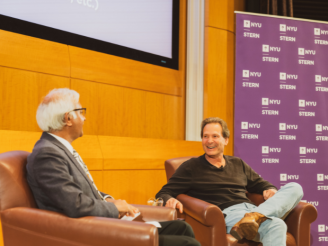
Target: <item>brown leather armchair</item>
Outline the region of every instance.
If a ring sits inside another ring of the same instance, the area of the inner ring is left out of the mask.
[[[263,244],[250,241],[245,239],[238,241],[229,234],[226,234],[226,227],[223,213],[217,206],[181,193],[177,198],[183,205],[184,213],[177,216],[184,218],[193,228],[196,239],[200,242],[202,246],[259,246]],[[315,221],[317,217],[317,211],[313,205],[306,203],[300,202],[290,213],[286,218],[285,221],[288,227],[287,236],[287,246],[310,246],[310,224]],[[165,161],[165,165],[167,180],[169,180],[179,166],[187,160],[197,156],[191,156],[185,157],[176,158]],[[262,195],[248,193],[247,197],[257,205],[261,204],[264,200]]]
[[[26,159],[29,153],[22,151],[13,151],[0,154],[0,212],[5,246],[15,246],[19,245],[30,246],[70,246],[87,245],[98,246],[117,245],[158,246],[158,232],[156,227],[152,225],[138,222],[133,222],[123,221],[116,219],[96,217],[85,217],[77,219],[71,218],[59,213],[37,209],[34,199],[26,180]],[[154,207],[143,205],[136,205],[141,212],[143,221],[152,221],[150,220],[164,221],[176,219],[176,211],[172,209]]]

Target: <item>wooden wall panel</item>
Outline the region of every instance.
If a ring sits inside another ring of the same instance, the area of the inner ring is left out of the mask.
[[[0,101],[0,129],[35,131],[40,131],[40,130],[36,122],[36,111],[42,97],[46,95],[52,88],[69,87],[70,83],[69,78],[26,71],[15,69],[0,67],[0,94],[1,92]]]
[[[68,49],[67,45],[57,43],[40,39],[27,36],[6,31],[0,30],[0,38],[1,42],[0,49],[0,66],[12,67],[27,70],[34,71],[62,76],[70,77],[70,69]]]
[[[104,191],[104,187],[103,183],[104,185],[103,178],[104,174],[103,171],[91,171],[90,169],[90,173],[99,191]]]
[[[129,138],[105,136],[98,136],[100,145],[101,146],[104,160],[104,169],[164,169],[164,161],[172,158],[184,156],[201,155],[203,152],[201,142],[172,140],[137,138]]]
[[[1,217],[0,220],[0,246],[4,246],[3,239],[2,228],[1,221]]]
[[[86,80],[99,82],[114,85],[118,85],[123,87],[127,87],[181,96],[183,87],[184,78],[180,71],[161,67],[114,56],[75,47],[69,47],[70,51],[72,66],[72,78],[82,79]]]
[[[204,117],[220,117],[226,121],[231,132],[230,142],[226,149],[226,154],[233,155],[233,128],[234,124],[233,120],[234,100],[234,34],[223,30],[207,27],[205,30],[205,53],[204,76]]]
[[[235,24],[233,10],[234,12],[234,2],[235,1],[228,0],[205,0],[205,26],[208,27],[212,27],[234,32],[234,28]],[[236,1],[240,1],[238,0],[234,0]]]
[[[71,87],[80,93],[80,100],[83,107],[87,107],[87,118],[84,129],[86,134],[99,135],[136,137],[174,139],[184,139],[184,105],[182,97],[168,95],[128,88],[91,82],[82,80],[72,79]]]
[[[40,132],[15,131],[1,130],[0,131],[0,153],[16,150],[20,150],[25,151],[32,152],[33,148],[35,144],[40,138],[42,133]]]
[[[147,200],[152,197],[155,197],[156,194],[162,187],[167,182],[165,172],[164,170],[130,170],[126,171],[122,170],[113,170],[109,171],[104,171],[104,192],[111,195],[116,199],[125,199],[128,203],[137,204],[146,204]]]

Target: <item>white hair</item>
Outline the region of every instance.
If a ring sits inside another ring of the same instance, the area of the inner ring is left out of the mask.
[[[37,110],[36,119],[39,126],[42,130],[46,132],[53,131],[60,131],[66,124],[64,120],[65,113],[69,112],[73,110],[78,107],[79,101],[79,95],[76,91],[65,88],[59,89],[54,89],[48,93],[48,95],[44,97]],[[75,112],[71,112],[70,115],[76,118]]]

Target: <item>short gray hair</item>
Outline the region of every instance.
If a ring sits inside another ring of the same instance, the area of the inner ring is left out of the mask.
[[[204,127],[208,124],[215,123],[220,124],[222,128],[222,136],[225,138],[229,138],[230,134],[230,132],[225,121],[224,120],[217,117],[211,117],[203,120],[201,124],[201,139],[203,136],[203,131]]]
[[[36,119],[39,126],[42,130],[46,132],[53,131],[60,131],[65,125],[64,119],[65,113],[69,112],[75,109],[79,103],[79,95],[76,91],[65,88],[55,89],[51,91],[44,97],[37,110]],[[72,112],[69,114],[76,118],[75,112]]]

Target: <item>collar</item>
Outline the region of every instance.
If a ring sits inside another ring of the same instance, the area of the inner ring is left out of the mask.
[[[73,148],[71,144],[66,140],[65,139],[58,136],[50,133],[48,131],[47,134],[48,134],[55,138],[56,139],[68,149],[71,154],[73,154]]]

